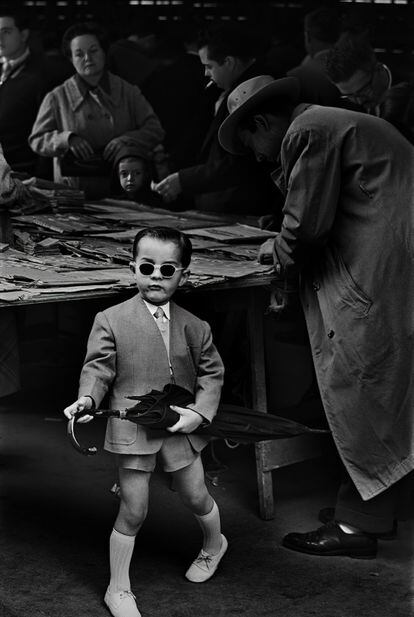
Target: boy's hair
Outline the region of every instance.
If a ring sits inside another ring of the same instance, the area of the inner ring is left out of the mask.
[[[153,238],[162,241],[175,243],[180,250],[181,254],[181,263],[183,268],[187,268],[190,264],[192,252],[192,245],[188,236],[177,229],[160,226],[143,229],[136,234],[133,245],[132,255],[134,260],[136,259],[138,251],[139,242],[146,237]]]
[[[212,26],[199,33],[198,42],[198,49],[206,47],[208,51],[208,58],[214,61],[221,65],[227,56],[233,56],[242,60],[247,61],[255,57],[258,52],[258,42],[251,30],[249,30],[245,24],[228,22],[211,25]]]
[[[326,71],[328,76],[332,82],[337,83],[348,80],[359,70],[366,71],[370,71],[375,64],[376,58],[373,49],[365,39],[347,34],[344,34],[329,52],[326,63]]]
[[[133,154],[126,154],[122,156],[116,161],[116,167],[118,174],[119,172],[120,163],[126,160],[129,160],[138,161],[142,163],[145,170],[145,171],[149,171],[149,160],[145,157]]]
[[[28,16],[26,12],[19,8],[13,7],[9,5],[5,5],[1,4],[0,7],[0,17],[9,17],[13,19],[16,27],[21,31],[22,30],[29,29],[30,25],[30,21]]]
[[[89,21],[87,22],[82,22],[76,23],[71,26],[64,32],[62,40],[62,52],[64,56],[70,59],[72,58],[71,49],[71,43],[74,38],[84,35],[92,35],[96,37],[103,50],[106,51],[108,46],[108,41],[106,32],[101,26],[94,22]]]

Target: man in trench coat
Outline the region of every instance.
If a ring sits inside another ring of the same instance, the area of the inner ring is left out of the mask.
[[[253,152],[257,159],[273,163],[279,169],[272,174],[285,194],[281,232],[261,248],[261,259],[273,258],[281,299],[288,297],[284,291],[298,281],[323,406],[345,471],[331,520],[313,532],[287,534],[282,543],[289,548],[316,555],[345,555],[368,558],[376,555],[378,538],[384,537],[392,527],[402,487],[413,477],[414,459],[414,148],[393,126],[378,118],[346,110],[300,104],[298,82],[292,77],[274,80],[269,76],[260,76],[242,83],[230,94],[228,102],[230,114],[220,128],[219,138],[223,147],[234,154]]]

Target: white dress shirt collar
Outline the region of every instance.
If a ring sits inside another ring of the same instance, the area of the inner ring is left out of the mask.
[[[158,308],[158,306],[151,303],[143,299],[143,301],[152,315],[153,317]],[[170,320],[170,303],[169,300],[166,304],[162,305],[161,306],[167,319]]]

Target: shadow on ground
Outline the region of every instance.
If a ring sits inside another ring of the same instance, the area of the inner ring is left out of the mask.
[[[222,512],[223,529],[229,540],[229,551],[215,577],[205,584],[195,585],[186,581],[183,574],[200,548],[201,535],[198,526],[171,489],[166,475],[159,471],[153,476],[149,515],[136,543],[130,579],[143,617],[311,617],[411,617],[414,613],[412,606],[412,524],[402,523],[397,542],[380,542],[378,559],[356,560],[345,558],[317,558],[289,551],[280,547],[282,536],[289,531],[309,530],[316,527],[318,509],[332,504],[335,491],[335,471],[329,468],[329,459],[321,459],[285,468],[274,473],[277,506],[275,520],[266,522],[258,518],[254,452],[249,445],[230,451],[220,442],[214,446],[218,459],[227,469],[212,473],[218,486],[208,485]],[[109,490],[116,479],[112,458],[105,452],[89,459],[76,453],[67,442],[65,424],[57,412],[40,410],[36,401],[25,402],[0,409],[1,455],[0,459],[1,557],[0,617],[95,617],[110,615],[101,602],[108,579],[108,540],[119,503]],[[102,443],[105,423],[97,421],[82,429],[86,442]],[[210,453],[205,452],[205,463],[212,468]]]

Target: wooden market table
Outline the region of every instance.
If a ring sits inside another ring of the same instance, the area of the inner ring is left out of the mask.
[[[194,288],[188,287],[179,292],[179,302],[185,306],[188,300],[218,313],[222,313],[243,307],[247,314],[252,390],[252,408],[262,412],[268,412],[266,373],[264,347],[264,314],[268,304],[271,275],[256,275]],[[267,521],[274,517],[274,496],[272,471],[285,466],[319,456],[321,452],[321,435],[301,435],[293,437],[262,441],[255,444],[256,467],[260,516]],[[75,293],[50,294],[10,303],[0,302],[0,310],[22,306],[79,301],[100,299],[120,301],[136,292],[129,291],[95,290]]]

